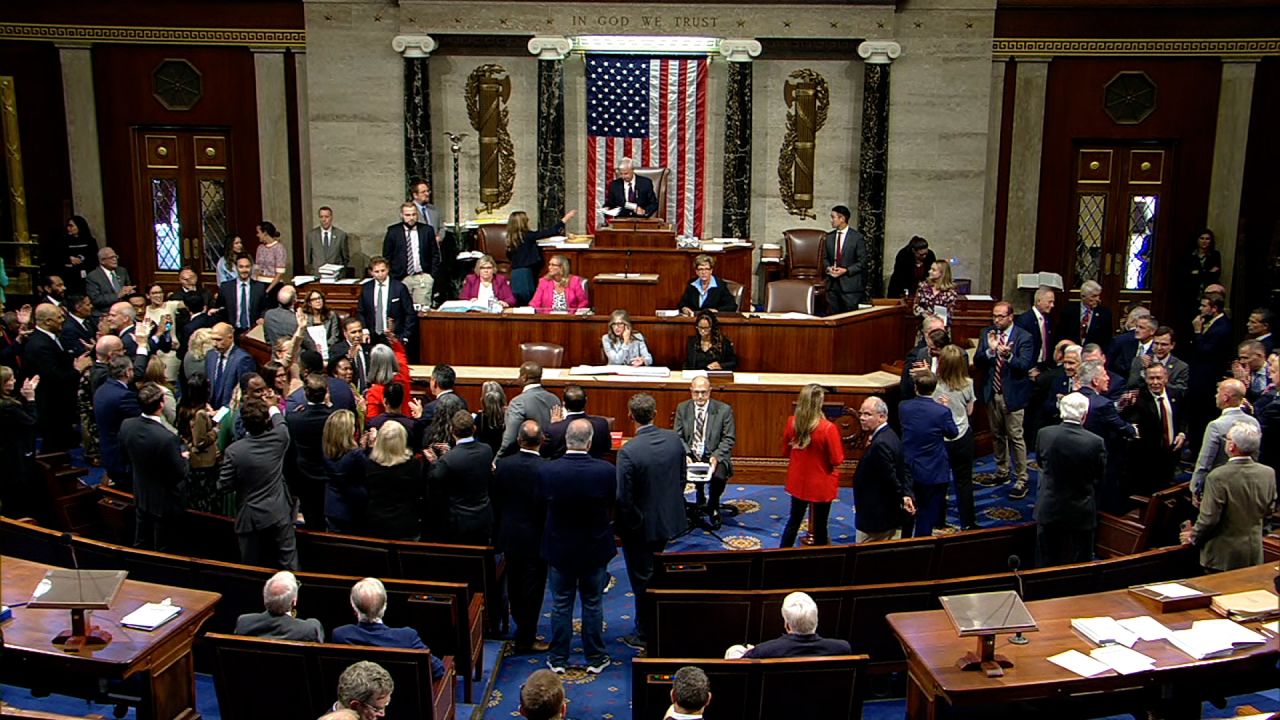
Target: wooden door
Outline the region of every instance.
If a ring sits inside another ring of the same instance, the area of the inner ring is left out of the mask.
[[[1154,314],[1161,316],[1164,298],[1153,294],[1154,287],[1167,287],[1166,276],[1171,268],[1172,241],[1161,230],[1169,216],[1171,155],[1172,147],[1155,143],[1090,144],[1077,147],[1073,201],[1074,244],[1070,248],[1066,264],[1072,296],[1077,298],[1080,285],[1089,279],[1102,284],[1104,302],[1112,308],[1119,323],[1124,306],[1136,301],[1150,306]]]
[[[230,139],[228,131],[187,128],[134,128],[133,133],[135,168],[135,188],[137,227],[142,229],[136,248],[137,265],[143,275],[168,286],[176,284],[178,271],[188,266],[196,270],[202,283],[216,283],[216,264],[233,236],[230,219],[232,192],[230,168]]]

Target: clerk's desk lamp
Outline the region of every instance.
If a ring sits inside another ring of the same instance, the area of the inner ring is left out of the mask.
[[[62,631],[51,640],[56,645],[61,645],[64,651],[76,652],[82,649],[98,649],[111,642],[111,634],[95,626],[89,625],[86,620],[86,610],[109,610],[127,575],[126,571],[79,569],[72,546],[72,560],[75,569],[49,569],[36,587],[26,607],[33,608],[69,609],[71,613],[71,628]],[[70,534],[65,534],[63,540],[70,546]]]
[[[940,602],[960,637],[977,636],[977,652],[968,652],[957,661],[957,666],[964,671],[982,670],[988,678],[1003,677],[1005,668],[1013,667],[1013,662],[1004,656],[995,653],[995,635],[1038,631],[1038,626],[1017,593],[1011,590],[939,597]]]

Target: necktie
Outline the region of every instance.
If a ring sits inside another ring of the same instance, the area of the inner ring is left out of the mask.
[[[408,274],[413,275],[420,274],[422,271],[419,261],[418,253],[414,243],[415,231],[415,227],[406,226],[406,245],[408,257],[407,262]]]
[[[1005,358],[998,350],[996,354],[995,373],[993,382],[994,394],[1003,395],[1003,372],[1005,365]],[[1003,345],[1004,339],[1003,333],[998,333],[997,337],[999,342]]]
[[[628,201],[633,203],[637,202],[637,197],[634,182],[627,182],[627,195]]]
[[[1039,325],[1040,325],[1041,345],[1040,362],[1047,362],[1049,357],[1048,342],[1048,328],[1047,317],[1041,315]]]
[[[705,406],[699,405],[695,405],[695,422],[691,449],[699,458],[703,457],[705,440],[704,433],[704,429],[706,417],[705,412]]]
[[[226,354],[220,354],[216,369],[215,376],[213,383],[214,387],[217,387],[221,380],[224,373],[227,359]]]
[[[330,231],[325,230],[323,234],[323,242],[325,249],[329,248],[330,244]]]
[[[1086,338],[1092,317],[1092,310],[1086,307],[1081,317],[1080,332],[1081,344],[1086,343]]]
[[[839,262],[842,257],[842,251],[845,234],[845,230],[837,230],[837,238],[835,254],[835,259],[837,265]]]
[[[119,290],[118,282],[116,276],[115,271],[108,271],[107,274],[112,290],[118,292]]]
[[[385,305],[385,296],[386,286],[385,282],[379,282],[376,288],[375,299],[375,331],[380,334],[385,334],[385,322],[386,318]]]
[[[1166,396],[1162,395],[1158,401],[1158,407],[1160,420],[1162,427],[1162,431],[1164,446],[1167,449],[1171,447],[1173,440],[1172,435],[1171,412],[1167,402]]]
[[[240,293],[238,313],[238,327],[242,329],[249,327],[248,294],[248,284],[242,281],[240,284]]]

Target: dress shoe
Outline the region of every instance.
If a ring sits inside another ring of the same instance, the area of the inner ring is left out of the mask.
[[[636,635],[628,635],[620,638],[621,642],[629,647],[638,650],[647,650],[647,642]]]
[[[1019,500],[1027,497],[1028,493],[1028,487],[1026,483],[1018,482],[1010,489],[1008,496],[1011,499]]]

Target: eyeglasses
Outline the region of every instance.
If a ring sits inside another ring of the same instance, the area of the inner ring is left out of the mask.
[[[701,324],[696,326],[699,331],[710,331],[712,326],[708,325],[701,325]]]

